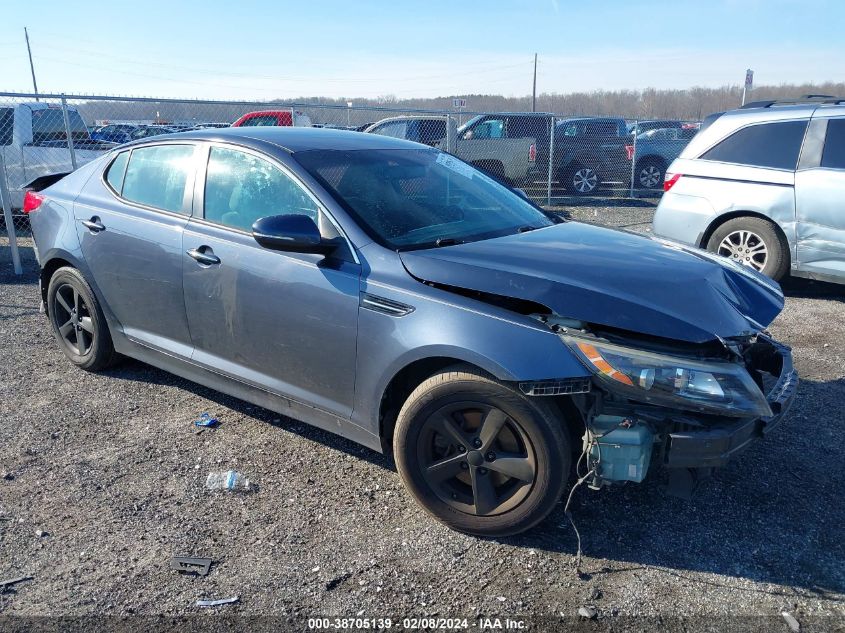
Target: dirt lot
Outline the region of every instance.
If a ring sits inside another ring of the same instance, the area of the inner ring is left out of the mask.
[[[454,533],[429,519],[406,494],[390,460],[346,441],[131,361],[99,376],[74,370],[61,354],[38,307],[35,264],[30,244],[24,239],[25,276],[12,275],[7,241],[0,241],[0,578],[34,577],[0,593],[0,630],[18,621],[3,616],[161,615],[170,618],[196,614],[383,617],[467,617],[472,630],[479,616],[509,616],[535,629],[621,630],[632,626],[790,631],[780,612],[793,613],[805,631],[845,630],[845,434],[845,287],[795,281],[787,284],[787,307],[770,330],[791,346],[803,381],[791,415],[766,442],[755,445],[717,476],[692,503],[664,496],[660,477],[639,485],[576,493],[573,513],[581,532],[585,556],[580,577],[572,567],[576,538],[559,506],[550,519],[526,536],[499,541],[482,540]],[[652,208],[643,207],[575,207],[576,218],[646,231]],[[245,495],[206,492],[206,473],[231,468],[246,472],[259,490]],[[207,556],[215,560],[207,577],[183,576],[167,568],[172,555]],[[206,410],[223,422],[218,430],[196,434],[192,421]],[[239,596],[240,603],[204,610],[193,606],[197,599]],[[578,623],[576,610],[587,603],[597,608],[598,622]]]

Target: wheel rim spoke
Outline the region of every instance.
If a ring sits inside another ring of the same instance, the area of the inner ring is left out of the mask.
[[[442,434],[456,443],[457,445],[466,447],[467,443],[467,439],[455,423],[451,417],[447,415],[442,415],[438,421],[436,427]]]
[[[73,321],[74,320],[70,319],[58,328],[60,333],[62,337],[67,338],[69,333],[73,330]]]
[[[67,311],[68,315],[72,312],[72,308],[69,305],[66,300],[62,295],[62,290],[64,289],[59,289],[56,294],[56,299],[63,309]]]
[[[499,433],[507,420],[507,415],[501,410],[494,408],[489,411],[485,416],[482,422],[479,437],[482,443],[480,450],[484,451],[491,447],[496,437]]]
[[[535,473],[534,465],[528,457],[512,455],[498,455],[495,460],[486,464],[486,467],[518,480],[526,482],[534,481]]]
[[[472,468],[471,474],[472,478],[473,500],[476,513],[480,515],[485,515],[491,513],[498,505],[498,500],[494,486],[489,475],[481,474],[480,468]]]
[[[80,356],[84,355],[86,350],[83,332],[77,329],[76,336],[76,346],[78,353]]]
[[[80,310],[80,296],[78,291],[74,288],[73,290],[74,308],[78,314]]]
[[[462,472],[461,465],[465,460],[465,454],[458,454],[433,463],[426,468],[427,477],[433,481],[440,482],[454,477]]]

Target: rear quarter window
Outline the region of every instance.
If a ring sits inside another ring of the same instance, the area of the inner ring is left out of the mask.
[[[117,156],[108,167],[106,173],[106,179],[111,188],[119,195],[121,194],[123,185],[124,177],[129,156],[130,151],[124,151],[117,155]]]
[[[700,159],[766,168],[795,170],[808,121],[803,120],[754,124],[737,131],[701,155]]]
[[[13,133],[13,114],[14,110],[11,108],[0,108],[0,146],[12,145]]]

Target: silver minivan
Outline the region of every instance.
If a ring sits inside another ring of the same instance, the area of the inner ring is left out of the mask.
[[[708,116],[701,130],[669,168],[665,176],[664,193],[654,216],[653,227],[656,235],[709,250],[737,261],[777,280],[788,274],[845,284],[845,99],[812,95],[799,100],[754,102],[738,110]]]

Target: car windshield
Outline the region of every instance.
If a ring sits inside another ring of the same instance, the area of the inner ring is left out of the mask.
[[[354,150],[350,151],[312,150],[294,153],[294,158],[329,191],[332,196],[351,214],[374,240],[393,250],[407,250],[481,240],[546,226],[554,223],[549,216],[516,193],[451,155],[434,150]]]

